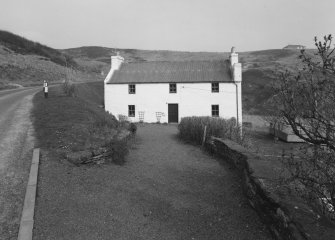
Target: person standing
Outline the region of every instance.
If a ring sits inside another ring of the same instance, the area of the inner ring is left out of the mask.
[[[47,98],[48,98],[48,84],[46,80],[44,80],[44,88],[43,86],[44,93],[44,97]]]

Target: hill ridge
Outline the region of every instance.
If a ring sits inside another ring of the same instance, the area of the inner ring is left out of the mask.
[[[29,54],[42,56],[48,58],[53,62],[60,65],[65,66],[77,67],[77,65],[70,56],[50,47],[41,44],[37,42],[32,41],[18,35],[12,33],[8,31],[0,30],[0,44],[16,53],[20,54],[25,55]]]

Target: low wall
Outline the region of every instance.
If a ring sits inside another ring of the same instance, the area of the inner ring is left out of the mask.
[[[254,162],[259,162],[259,156],[249,152],[241,146],[229,140],[224,140],[217,138],[212,138],[211,144],[208,147],[214,152],[237,168],[243,180],[243,188],[246,195],[251,206],[255,209],[262,220],[268,227],[275,239],[282,240],[304,240],[309,239],[307,234],[304,231],[300,224],[294,221],[287,209],[281,205],[278,199],[268,188],[265,183],[265,179],[261,175],[263,174],[253,167]],[[262,169],[266,172],[268,169]]]

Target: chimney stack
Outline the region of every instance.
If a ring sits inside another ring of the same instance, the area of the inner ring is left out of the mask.
[[[241,63],[235,63],[232,69],[233,73],[233,80],[236,82],[241,82],[242,80],[242,67]]]
[[[242,80],[242,67],[241,63],[238,62],[238,53],[235,52],[235,47],[233,47],[231,48],[230,59],[230,66],[233,79],[236,82],[241,82]]]
[[[238,55],[235,51],[235,47],[232,47],[231,50],[230,59],[231,67],[233,67],[235,63],[238,63]]]
[[[119,55],[119,53],[118,51],[116,56],[111,56],[111,68],[112,70],[116,70],[120,69],[121,66],[124,61],[124,58]]]

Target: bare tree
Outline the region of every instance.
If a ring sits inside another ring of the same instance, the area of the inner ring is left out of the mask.
[[[327,35],[320,42],[315,36],[315,45],[318,49],[314,52],[302,50],[300,55],[301,65],[295,74],[288,71],[279,74],[278,79],[274,87],[275,94],[271,102],[273,113],[282,122],[290,126],[295,134],[310,144],[305,150],[303,154],[304,158],[300,160],[292,158],[287,162],[293,179],[304,185],[304,192],[311,198],[321,200],[328,210],[335,206],[335,66],[334,47],[332,44],[333,36]]]

